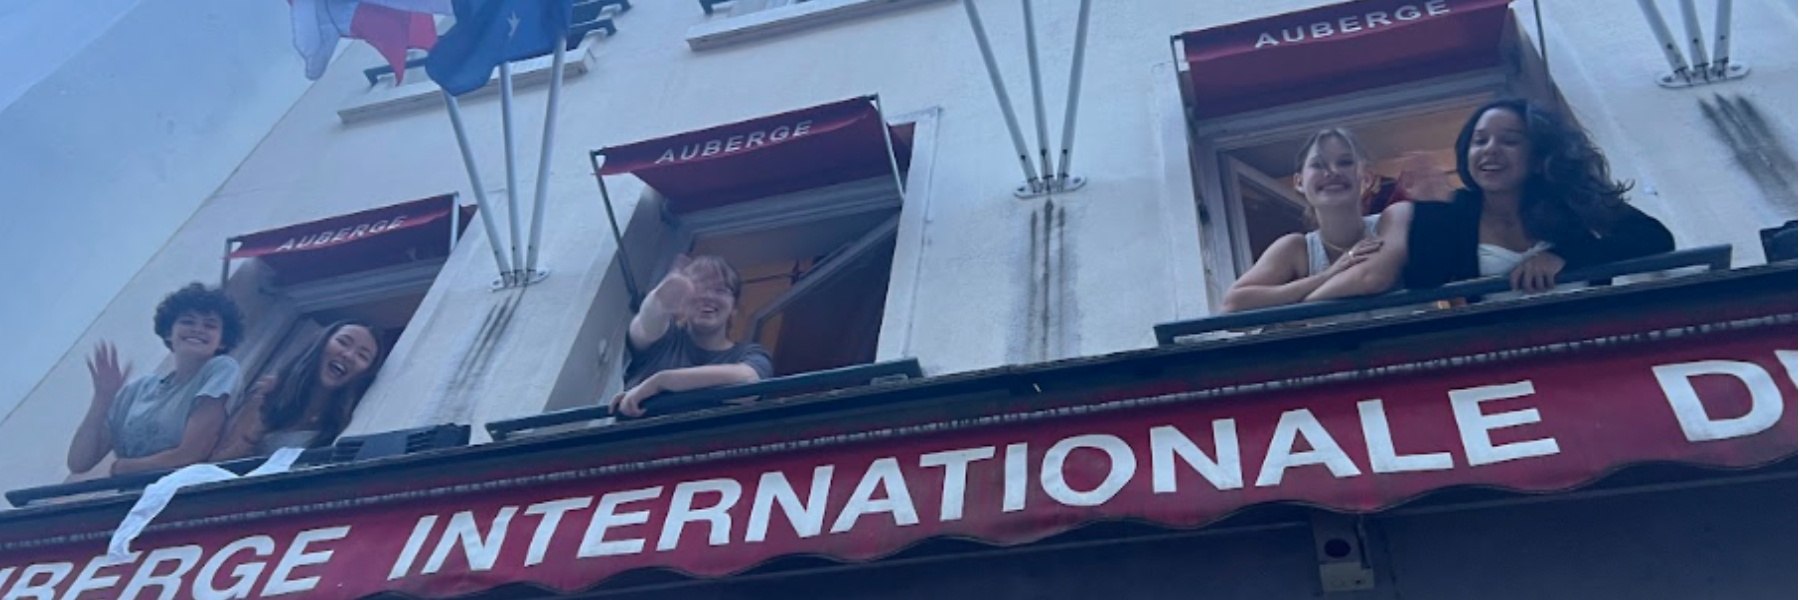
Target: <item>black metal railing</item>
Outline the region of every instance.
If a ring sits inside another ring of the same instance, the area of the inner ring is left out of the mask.
[[[745,384],[662,394],[645,401],[646,418],[720,407],[728,400],[750,397],[772,398],[826,390],[856,387],[875,383],[921,378],[923,374],[917,360],[909,358],[866,365],[857,365],[767,379]],[[503,440],[516,433],[523,431],[603,419],[611,416],[610,407],[604,405],[563,410],[487,424],[488,431],[495,440]]]
[[[1452,283],[1437,288],[1405,291],[1372,296],[1314,302],[1244,311],[1156,325],[1154,329],[1159,346],[1176,343],[1180,338],[1214,332],[1247,329],[1345,314],[1418,305],[1504,292],[1511,289],[1509,280],[1503,276]],[[1605,280],[1620,276],[1691,267],[1706,267],[1711,270],[1730,269],[1732,250],[1730,245],[1717,245],[1660,254],[1601,265],[1578,271],[1559,274],[1557,284]]]
[[[341,438],[333,445],[305,450],[294,463],[296,467],[350,462],[467,445],[471,431],[467,425],[440,425],[436,426]],[[5,496],[15,507],[26,507],[48,500],[102,492],[126,492],[140,490],[175,470],[161,470],[113,476],[90,480],[8,491]],[[267,455],[216,463],[220,467],[241,476],[267,461]]]

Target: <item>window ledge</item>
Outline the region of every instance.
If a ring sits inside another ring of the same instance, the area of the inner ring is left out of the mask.
[[[937,0],[811,0],[804,2],[763,10],[749,14],[700,24],[689,29],[686,37],[690,48],[695,51],[707,50],[780,35],[793,31],[820,26],[829,23],[856,18],[904,7],[929,3]]]
[[[385,116],[408,112],[428,106],[442,106],[441,88],[427,77],[421,68],[408,73],[407,83],[397,86],[388,85],[386,79],[381,83],[354,94],[337,112],[342,123],[349,124]],[[513,71],[515,89],[547,83],[550,79],[553,57],[549,55],[515,63]],[[581,76],[591,70],[593,37],[589,37],[576,48],[567,53],[563,70],[565,79]],[[459,97],[463,100],[497,94],[498,68],[496,73],[485,87]]]

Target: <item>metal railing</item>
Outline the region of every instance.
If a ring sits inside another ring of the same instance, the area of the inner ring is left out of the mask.
[[[1338,315],[1432,303],[1439,301],[1473,297],[1510,291],[1510,281],[1504,277],[1493,277],[1452,283],[1436,288],[1397,292],[1373,296],[1314,302],[1244,311],[1156,325],[1154,330],[1159,345],[1175,344],[1180,338],[1209,333],[1254,328]],[[1691,267],[1705,267],[1711,270],[1730,269],[1732,250],[1730,245],[1717,245],[1666,253],[1605,264],[1578,271],[1560,273],[1556,279],[1558,284],[1607,280],[1615,277]]]
[[[469,439],[469,427],[460,425],[440,425],[427,427],[340,438],[334,445],[306,449],[294,463],[295,467],[349,462],[466,445]],[[102,492],[122,493],[139,490],[175,471],[171,469],[112,476],[96,479],[8,491],[5,498],[16,507],[26,507],[48,500]],[[266,462],[268,456],[258,456],[213,464],[241,476]]]
[[[720,407],[728,400],[750,397],[766,398],[795,395],[802,393],[861,386],[880,382],[919,378],[923,376],[918,360],[909,358],[866,365],[857,365],[760,380],[752,383],[663,394],[652,398],[645,403],[646,418]],[[503,440],[522,431],[602,419],[612,416],[608,405],[563,410],[504,421],[491,422],[485,426],[494,440]]]

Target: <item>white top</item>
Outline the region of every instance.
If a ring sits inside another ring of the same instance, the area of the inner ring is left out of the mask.
[[[1308,257],[1308,276],[1319,274],[1329,268],[1331,261],[1324,246],[1321,232],[1316,230],[1305,234],[1305,239]],[[1379,214],[1363,216],[1365,228],[1364,233],[1365,237],[1370,238],[1377,237],[1377,226],[1380,218]]]
[[[1524,252],[1517,252],[1502,246],[1483,243],[1478,245],[1477,249],[1479,274],[1484,277],[1499,276],[1510,274],[1512,270],[1527,259],[1550,248],[1551,244],[1540,241]]]

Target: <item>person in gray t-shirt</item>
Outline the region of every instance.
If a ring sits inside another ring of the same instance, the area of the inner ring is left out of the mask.
[[[112,475],[179,468],[205,460],[219,439],[225,419],[225,402],[239,384],[239,364],[226,354],[241,338],[243,327],[240,310],[225,293],[194,283],[165,297],[155,310],[154,329],[172,355],[174,368],[171,372],[149,375],[127,382],[131,368],[121,364],[116,347],[102,340],[87,364],[94,384],[94,394],[85,417],[70,444],[66,465],[73,473],[92,470],[109,452],[118,456],[111,469]]]
[[[754,382],[772,376],[772,359],[768,352],[756,343],[734,343],[726,336],[741,294],[741,278],[730,265],[718,257],[702,256],[691,259],[681,255],[667,275],[651,293],[628,327],[630,358],[624,374],[626,389],[612,399],[612,412],[628,419],[645,416],[645,403],[663,392],[676,392]]]

